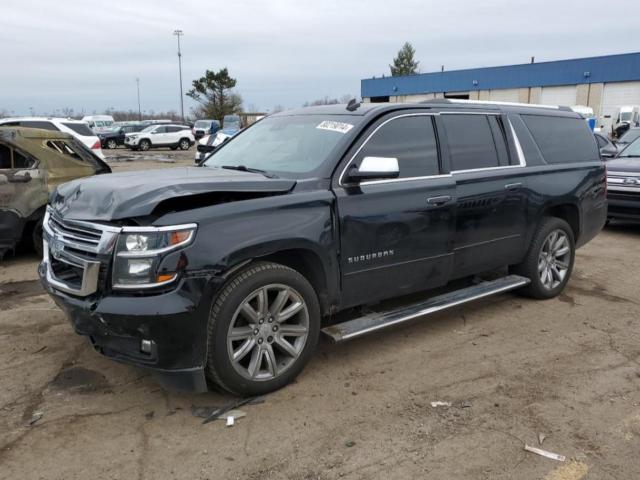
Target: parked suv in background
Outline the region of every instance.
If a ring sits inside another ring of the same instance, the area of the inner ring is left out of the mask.
[[[630,144],[614,159],[607,162],[607,169],[608,175],[607,179],[608,189],[607,193],[608,203],[608,214],[609,218],[614,219],[627,220],[636,222],[640,221],[640,137]]]
[[[101,142],[102,148],[113,149],[117,148],[120,145],[124,145],[126,135],[129,134],[139,132],[147,128],[147,125],[138,123],[134,124],[130,124],[120,125],[107,132],[97,134]]]
[[[124,144],[129,149],[146,151],[152,148],[167,147],[174,150],[178,148],[183,150],[187,150],[196,142],[191,131],[190,127],[182,125],[175,125],[171,124],[167,125],[153,125],[149,126],[137,133],[131,133],[126,135]]]
[[[85,122],[71,119],[47,117],[19,117],[15,118],[0,118],[0,126],[19,126],[29,128],[38,128],[53,131],[59,131],[71,134],[79,140],[99,157],[104,159],[99,138],[89,127]]]
[[[517,288],[531,297],[545,299],[558,295],[570,279],[576,249],[595,237],[606,221],[606,173],[593,135],[581,117],[568,109],[443,101],[419,104],[356,104],[306,108],[272,115],[245,129],[217,148],[202,166],[109,175],[65,183],[52,196],[45,225],[44,258],[39,270],[44,286],[69,317],[78,334],[87,335],[98,352],[121,361],[150,368],[163,384],[202,391],[207,388],[206,378],[234,394],[257,395],[277,389],[292,381],[311,357],[321,331],[335,341],[343,341],[461,303]],[[456,289],[436,296],[428,290],[444,287],[455,279]],[[486,271],[499,275],[477,283],[468,280]],[[423,292],[394,302],[391,306],[383,300]],[[82,232],[77,242],[68,232]],[[73,252],[75,265],[64,256]],[[365,315],[357,306],[368,305]],[[74,275],[61,276],[71,268]]]

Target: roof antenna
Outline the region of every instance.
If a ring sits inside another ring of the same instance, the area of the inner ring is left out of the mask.
[[[355,100],[357,99],[351,99],[348,103],[346,109],[351,112],[357,110],[361,105],[360,103]]]

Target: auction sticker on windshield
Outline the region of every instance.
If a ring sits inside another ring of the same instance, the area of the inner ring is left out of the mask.
[[[320,129],[333,131],[338,132],[344,134],[348,132],[352,129],[354,125],[348,123],[333,121],[322,121],[316,128]]]

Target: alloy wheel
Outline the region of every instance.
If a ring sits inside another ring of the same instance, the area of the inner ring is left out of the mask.
[[[538,272],[542,284],[547,290],[552,290],[560,285],[564,280],[569,269],[571,258],[571,248],[569,239],[566,233],[562,230],[556,229],[549,234],[543,243],[538,260]]]
[[[303,298],[293,287],[281,284],[269,284],[254,291],[244,299],[234,313],[227,335],[227,352],[234,369],[245,378],[255,381],[272,380],[280,375],[295,363],[305,347],[309,331],[309,310]]]

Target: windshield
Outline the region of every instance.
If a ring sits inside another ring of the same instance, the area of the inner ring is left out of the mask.
[[[619,157],[640,157],[640,138],[627,146],[619,155]]]
[[[639,137],[640,137],[640,128],[635,128],[629,130],[622,135],[618,141],[618,143],[630,143],[632,142]]]
[[[239,129],[240,127],[240,117],[236,115],[232,115],[234,116],[225,116],[223,120],[223,128],[226,129],[232,128],[235,129]]]
[[[298,115],[294,116],[271,117],[262,120],[243,132],[215,151],[204,164],[206,167],[242,166],[252,169],[258,169],[283,175],[309,173],[319,168],[328,158],[337,145],[362,117],[346,115],[334,116]]]
[[[625,121],[630,121],[632,118],[632,112],[621,112],[620,115],[620,121],[624,122]]]
[[[194,127],[195,128],[206,128],[210,126],[211,122],[207,120],[199,120],[195,122]]]

